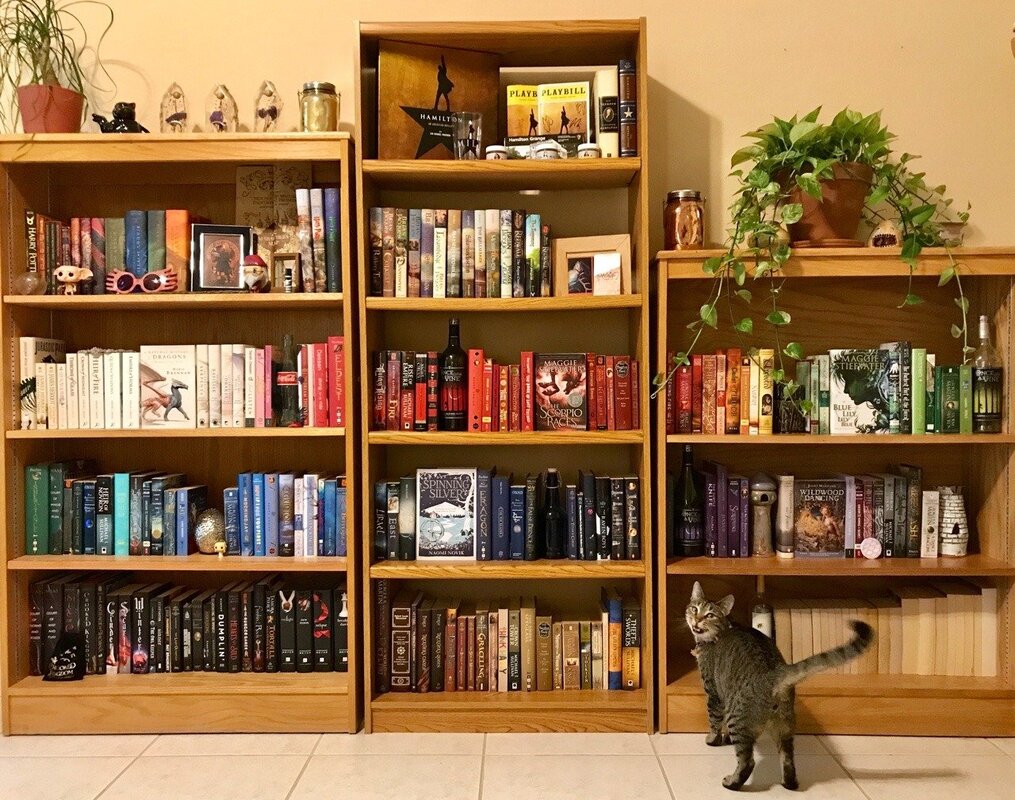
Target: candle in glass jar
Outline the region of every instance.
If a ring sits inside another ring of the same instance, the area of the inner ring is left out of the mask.
[[[307,132],[334,131],[338,130],[339,106],[339,96],[336,92],[334,84],[326,82],[307,82],[299,94],[301,117],[301,130]]]
[[[704,202],[699,191],[685,189],[668,192],[664,211],[664,237],[666,250],[684,250],[699,249],[704,246]]]

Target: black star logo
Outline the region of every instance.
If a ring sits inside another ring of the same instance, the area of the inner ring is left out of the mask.
[[[430,109],[401,106],[402,110],[412,118],[422,129],[421,138],[414,158],[420,158],[434,148],[442,144],[449,152],[453,153],[454,127],[454,114],[449,112],[442,112]]]

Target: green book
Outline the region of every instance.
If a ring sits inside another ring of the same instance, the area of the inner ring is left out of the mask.
[[[912,351],[911,366],[912,371],[911,392],[911,410],[912,416],[911,433],[915,435],[923,435],[927,430],[926,416],[927,386],[927,356],[926,349],[915,347]]]
[[[931,353],[926,356],[926,383],[927,387],[925,417],[926,423],[926,432],[931,433],[936,431],[937,416],[936,411],[937,407],[936,402],[936,355]]]
[[[42,464],[30,465],[25,468],[25,527],[26,538],[25,553],[29,555],[43,555],[48,553],[49,523],[50,511],[49,480],[50,464]]]
[[[958,368],[959,372],[959,433],[966,434],[972,434],[972,365],[963,365]]]
[[[105,219],[105,261],[107,274],[113,270],[125,270],[125,223],[123,217],[110,217]]]
[[[819,372],[819,434],[824,435],[830,434],[831,411],[830,406],[830,357],[826,354],[815,357]]]
[[[54,462],[49,467],[48,479],[49,485],[49,518],[47,543],[47,552],[52,555],[59,555],[63,553],[63,484],[67,471],[67,465],[63,462]]]
[[[147,214],[147,255],[148,259],[147,272],[153,272],[166,269],[166,216],[164,210],[149,210]]]
[[[936,367],[935,374],[935,394],[936,414],[935,427],[938,432],[947,434],[960,432],[960,388],[959,367],[955,366]]]

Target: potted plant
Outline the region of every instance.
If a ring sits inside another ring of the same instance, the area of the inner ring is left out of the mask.
[[[0,62],[2,89],[11,93],[10,113],[15,119],[20,112],[25,133],[80,131],[85,101],[84,94],[86,84],[91,84],[82,69],[79,59],[87,43],[87,36],[75,6],[96,5],[109,15],[109,21],[99,39],[99,45],[113,23],[113,13],[109,6],[96,0],[73,0],[69,2],[54,0],[0,0]],[[6,111],[0,108],[0,121],[7,123]]]

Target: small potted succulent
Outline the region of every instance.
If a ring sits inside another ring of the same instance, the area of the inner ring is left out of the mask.
[[[0,0],[0,90],[10,92],[11,102],[7,109],[0,108],[0,122],[11,126],[19,114],[25,133],[55,133],[78,132],[81,127],[85,102],[85,86],[91,84],[80,64],[80,57],[87,43],[87,34],[78,13],[85,6],[94,6],[109,15],[109,21],[99,39],[96,49],[112,25],[113,13],[109,6],[96,0],[72,0],[66,3],[55,0]]]

